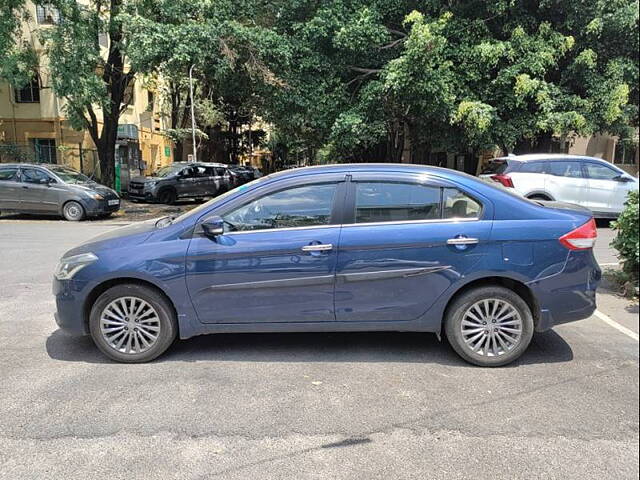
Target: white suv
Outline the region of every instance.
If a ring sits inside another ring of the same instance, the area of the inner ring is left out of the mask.
[[[500,183],[506,187],[513,188],[522,195],[533,200],[562,201],[576,204],[589,208],[597,218],[616,218],[623,209],[629,191],[638,189],[638,179],[634,177],[606,161],[597,158],[559,154],[530,154],[497,158],[490,160],[480,176]]]

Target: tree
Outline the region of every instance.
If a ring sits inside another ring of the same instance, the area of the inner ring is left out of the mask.
[[[87,130],[96,146],[100,163],[101,176],[104,183],[113,185],[115,170],[115,149],[119,119],[130,100],[130,87],[136,72],[128,66],[127,57],[128,42],[119,16],[134,3],[126,0],[93,0],[85,5],[73,0],[48,0],[48,4],[59,11],[61,20],[55,25],[38,31],[45,48],[46,63],[41,63],[40,68],[49,70],[53,92],[64,101],[65,112],[73,128]],[[10,46],[3,60],[2,74],[15,84],[20,78],[18,74],[7,75],[8,66],[25,64],[17,71],[28,72],[30,67],[21,58],[37,58],[31,45],[24,47],[20,40],[19,29],[10,18],[17,19],[26,14],[24,1],[10,0],[2,9],[0,15],[3,19],[0,34],[0,45]],[[100,36],[107,40],[106,52],[100,45]]]

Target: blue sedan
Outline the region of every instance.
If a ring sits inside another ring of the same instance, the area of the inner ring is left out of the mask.
[[[229,192],[177,218],[168,217],[119,228],[66,252],[56,269],[53,289],[57,305],[56,321],[62,329],[81,335],[91,335],[98,348],[111,359],[123,362],[148,362],[166,351],[177,336],[184,339],[203,334],[233,332],[417,331],[444,334],[461,358],[480,366],[501,366],[523,355],[535,333],[590,316],[596,308],[595,293],[602,274],[591,251],[597,235],[591,212],[576,205],[528,200],[460,172],[432,167],[395,164],[360,164],[302,168],[267,176]]]

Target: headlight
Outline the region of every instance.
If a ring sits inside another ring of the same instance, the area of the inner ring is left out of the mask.
[[[92,253],[86,253],[61,259],[55,271],[54,276],[59,280],[70,280],[79,271],[86,266],[98,260],[98,257]]]
[[[146,189],[151,189],[156,186],[157,182],[153,181],[149,181],[151,182],[146,182],[144,185]]]
[[[96,200],[103,200],[104,198],[102,195],[96,192],[87,192],[88,196],[93,199]]]

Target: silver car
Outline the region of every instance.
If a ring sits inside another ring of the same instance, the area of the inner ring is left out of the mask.
[[[596,218],[615,218],[622,212],[629,191],[638,189],[638,179],[608,162],[598,158],[560,154],[530,154],[497,158],[490,160],[480,176],[499,183],[508,188],[512,188],[521,195],[533,200],[559,201],[577,204],[590,209]]]
[[[70,221],[77,221],[90,217],[108,216],[120,209],[120,198],[114,190],[99,184],[74,169],[62,165],[24,164],[0,164],[0,212],[11,211],[21,213],[53,215],[59,215]]]

